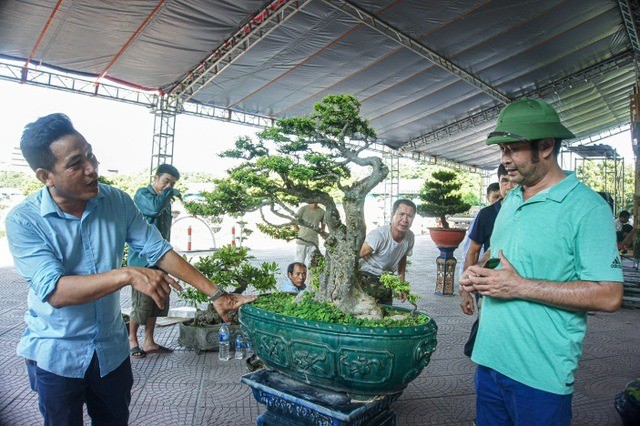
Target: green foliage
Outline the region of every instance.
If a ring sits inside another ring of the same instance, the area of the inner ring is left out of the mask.
[[[463,170],[457,171],[458,179],[461,184],[460,193],[462,195],[463,201],[471,205],[480,205],[484,203],[484,197],[479,198],[482,193],[482,177],[480,174]],[[443,166],[432,164],[412,164],[400,168],[400,177],[406,179],[426,179],[431,176],[433,172],[443,170],[447,171],[452,169]]]
[[[133,175],[118,175],[100,176],[98,181],[110,185],[122,190],[133,197],[138,189],[150,185],[148,171],[141,171]]]
[[[419,194],[419,198],[422,202],[418,207],[418,214],[425,216],[432,216],[439,217],[442,223],[444,229],[450,228],[445,216],[466,212],[470,208],[469,204],[464,202],[460,193],[461,185],[458,179],[458,173],[454,171],[441,170],[432,173],[431,178],[426,180]]]
[[[287,241],[291,241],[296,239],[298,232],[293,225],[288,225],[276,227],[265,224],[257,223],[256,225],[260,231],[266,235],[273,237],[271,238],[279,239]]]
[[[42,188],[43,184],[36,178],[33,173],[26,173],[14,171],[0,171],[0,187],[9,188],[19,188],[25,196],[30,194]]]
[[[202,303],[208,302],[209,300],[208,296],[196,288],[186,284],[183,284],[183,290],[178,293],[180,298],[187,302],[188,305],[197,309],[200,305]]]
[[[614,189],[613,176],[614,173],[612,161],[606,163],[602,161],[585,161],[576,168],[576,174],[581,181],[596,191],[603,191],[610,192],[613,196],[613,187]],[[618,200],[619,204],[617,208],[616,214],[623,210],[633,211],[633,198],[635,191],[635,185],[634,181],[635,177],[634,168],[631,164],[624,167],[624,181],[623,185],[624,191],[624,198]]]
[[[185,203],[186,210],[195,215],[214,215],[247,213],[264,207],[293,206],[314,200],[324,196],[332,200],[338,188],[353,184],[350,170],[346,165],[359,154],[352,148],[346,148],[345,141],[352,138],[357,139],[375,137],[375,133],[366,120],[360,118],[360,102],[352,95],[330,95],[314,105],[314,112],[306,117],[296,117],[279,120],[273,126],[258,133],[257,140],[247,137],[238,138],[234,148],[220,155],[227,158],[242,159],[243,163],[229,170],[227,178],[215,180],[215,191],[202,193],[205,199],[203,203]],[[272,228],[259,228],[273,237],[289,240],[293,237],[292,227],[276,229]],[[279,214],[296,223],[294,212],[280,209]]]
[[[248,254],[249,249],[245,247],[225,246],[208,256],[201,257],[194,265],[206,278],[228,291],[240,294],[250,286],[259,291],[267,291],[276,289],[276,281],[275,274],[277,267],[276,262],[264,262],[257,266],[252,265],[250,261],[253,257]],[[198,306],[200,302],[208,301],[208,297],[198,290],[185,284],[185,289],[179,293],[181,298],[193,306]]]
[[[401,280],[399,276],[388,272],[384,272],[380,278],[380,282],[387,288],[391,290],[394,298],[399,298],[403,295],[405,296],[407,301],[414,307],[413,311],[415,312],[417,309],[417,301],[420,297],[411,293],[410,289],[410,285],[408,281]]]
[[[294,302],[295,296],[287,293],[278,292],[260,297],[252,304],[258,308],[284,315],[293,316],[298,318],[322,322],[333,323],[366,327],[392,327],[415,326],[429,322],[429,317],[425,315],[412,315],[408,312],[392,308],[385,309],[385,316],[380,320],[361,319],[354,316],[343,312],[334,307],[332,303],[328,302],[319,303],[313,299],[313,293],[308,292],[303,295],[302,300],[298,302]],[[402,319],[391,318],[392,316],[402,315]]]
[[[320,278],[324,273],[326,266],[326,260],[324,256],[319,253],[321,252],[315,251],[309,269],[310,274],[311,278],[309,284],[310,288],[316,291],[320,288]],[[313,264],[315,260],[315,265]]]
[[[251,286],[257,290],[264,291],[275,289],[276,285],[275,272],[277,269],[275,262],[264,262],[258,267],[253,266],[249,261],[254,258],[248,254],[249,250],[247,247],[239,247],[228,245],[216,251],[211,255],[200,258],[194,265],[202,274],[210,280],[229,291],[232,287],[234,292],[241,292],[249,286]]]
[[[637,401],[640,401],[640,389],[639,389],[635,387],[628,387],[626,390],[631,397]]]

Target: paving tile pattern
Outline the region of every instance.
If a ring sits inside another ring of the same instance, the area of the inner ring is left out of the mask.
[[[135,380],[131,407],[130,424],[155,426],[172,425],[252,425],[265,408],[255,401],[248,387],[240,383],[239,378],[247,372],[243,361],[220,362],[215,351],[198,354],[177,345],[178,326],[158,327],[155,335],[161,344],[176,349],[171,355],[151,355],[144,359],[132,359]],[[475,399],[473,387],[474,364],[461,353],[474,318],[461,313],[457,296],[435,296],[435,258],[439,252],[427,235],[418,235],[407,277],[417,293],[421,295],[419,306],[433,317],[439,325],[437,349],[429,365],[392,406],[397,411],[397,425],[473,425]],[[588,328],[573,399],[574,425],[622,425],[613,405],[614,396],[630,381],[640,375],[640,309],[623,309],[613,314],[600,313],[588,317]],[[37,406],[37,395],[29,389],[24,361],[15,354],[15,349],[24,327],[22,319],[26,308],[26,284],[12,268],[0,269],[0,425],[40,425],[42,421]],[[283,272],[293,256],[296,247],[290,244],[281,249],[253,249],[252,254],[260,261],[276,261]],[[640,275],[626,268],[626,278],[634,282],[640,281]],[[129,291],[122,291],[121,298],[123,307],[130,306]],[[173,296],[172,306],[180,306],[180,301]],[[85,414],[86,424],[90,423]]]

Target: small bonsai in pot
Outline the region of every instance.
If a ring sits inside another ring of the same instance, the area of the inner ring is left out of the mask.
[[[468,211],[471,206],[463,200],[460,190],[462,186],[457,172],[446,170],[440,170],[432,173],[431,177],[426,180],[418,195],[422,203],[418,207],[418,213],[423,216],[439,217],[443,229],[450,229],[446,216],[462,213]]]
[[[273,262],[264,262],[255,267],[250,261],[254,257],[249,255],[249,249],[244,247],[229,246],[223,247],[210,255],[202,257],[194,263],[194,267],[206,277],[229,292],[242,294],[248,287],[263,293],[276,289],[275,274],[278,266]],[[180,294],[180,298],[196,309],[195,318],[180,325],[179,345],[195,349],[198,354],[203,350],[217,350],[217,333],[222,320],[205,294],[191,286],[184,284],[184,289]],[[229,329],[234,333],[240,332],[236,314],[231,314],[232,322]],[[207,303],[205,310],[200,308],[203,303]]]
[[[460,190],[462,186],[457,172],[448,170],[440,170],[432,173],[431,177],[426,180],[419,194],[419,198],[422,202],[418,207],[418,213],[424,216],[439,217],[442,227],[430,227],[429,231],[432,239],[441,252],[437,259],[436,294],[453,295],[454,274],[457,261],[453,254],[453,252],[464,238],[466,230],[462,229],[450,228],[447,217],[451,215],[465,212],[471,207],[468,203],[464,202]]]

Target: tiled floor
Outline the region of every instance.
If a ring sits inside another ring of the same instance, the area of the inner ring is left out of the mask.
[[[135,379],[130,424],[135,425],[252,425],[263,409],[253,398],[248,387],[240,383],[239,378],[247,372],[242,361],[219,362],[215,353],[196,354],[192,351],[177,346],[178,328],[174,325],[157,329],[159,343],[175,348],[175,353],[168,355],[151,355],[144,359],[132,361]],[[437,250],[428,236],[418,235],[408,277],[417,293],[422,295],[418,305],[435,319],[439,327],[437,349],[429,365],[392,406],[396,411],[398,425],[471,425],[474,418],[473,363],[461,353],[474,317],[462,315],[457,297],[435,296],[435,259]],[[640,376],[640,310],[623,309],[613,314],[599,313],[588,318],[589,328],[584,344],[583,356],[577,376],[573,405],[575,425],[622,425],[613,405],[614,397],[629,381]],[[14,352],[23,329],[22,316],[26,307],[26,285],[11,267],[0,270],[0,425],[36,425],[42,422],[37,406],[36,394],[29,390],[23,361]],[[283,271],[295,251],[291,244],[280,250],[253,250],[253,254],[259,261],[276,261]],[[123,307],[129,305],[127,291],[122,294]],[[633,272],[627,271],[632,280],[638,279]],[[174,298],[172,305],[180,304]]]

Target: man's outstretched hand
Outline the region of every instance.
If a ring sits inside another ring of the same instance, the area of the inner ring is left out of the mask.
[[[233,293],[229,293],[221,296],[212,303],[214,307],[224,322],[228,323],[230,322],[229,313],[237,309],[244,304],[251,302],[257,299],[257,296],[253,296],[241,295]]]
[[[129,277],[128,281],[133,288],[151,297],[159,308],[162,309],[171,291],[171,287],[181,292],[182,287],[170,276],[161,270],[148,268],[131,267],[122,268],[127,271]]]

